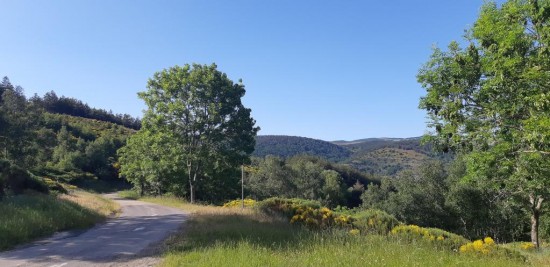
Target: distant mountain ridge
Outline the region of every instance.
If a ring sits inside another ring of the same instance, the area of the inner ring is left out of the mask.
[[[349,145],[363,143],[367,142],[386,141],[394,141],[394,142],[410,140],[421,140],[422,137],[417,137],[401,138],[381,137],[379,138],[369,138],[354,140],[351,141],[343,140],[330,141],[331,143],[339,145]]]
[[[351,156],[351,151],[346,148],[326,141],[303,137],[279,135],[265,135],[256,137],[256,147],[253,156],[262,157],[269,155],[274,155],[285,158],[295,156],[295,155],[306,154],[320,157],[332,161],[338,162],[346,159]]]
[[[433,151],[431,145],[425,145],[421,144],[421,137],[399,138],[368,138],[349,141],[339,140],[330,142],[311,138],[292,136],[282,136],[268,135],[266,136],[257,136],[256,150],[253,155],[259,157],[263,157],[267,155],[273,155],[285,158],[301,154],[306,154],[320,157],[335,162],[347,164],[361,171],[372,174],[385,175],[394,175],[403,170],[416,168],[423,162],[429,159],[447,159],[451,156]]]

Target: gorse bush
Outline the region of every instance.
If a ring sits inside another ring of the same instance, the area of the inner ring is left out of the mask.
[[[485,239],[481,240],[476,240],[473,242],[465,244],[460,247],[460,252],[463,253],[469,253],[473,252],[485,254],[489,254],[491,252],[496,249],[496,245],[494,241],[491,237],[486,237]]]
[[[487,255],[492,256],[505,257],[517,259],[525,261],[525,257],[518,252],[501,246],[498,246],[491,237],[485,237],[487,238],[477,240],[463,245],[459,249],[460,253],[467,254],[472,254]]]
[[[324,229],[332,227],[351,228],[353,227],[353,219],[351,215],[336,213],[325,207],[321,207],[320,203],[315,201],[298,199],[271,198],[261,202],[258,206],[260,210],[268,214],[273,214],[286,217],[286,218],[290,219],[290,223],[297,224],[303,224],[309,228],[316,229],[320,228]]]
[[[309,207],[313,209],[317,209],[321,208],[321,204],[317,201],[300,199],[292,199],[278,198],[269,198],[258,203],[258,208],[265,213],[275,215],[281,215],[289,219],[293,217],[296,213],[296,211],[300,208],[304,209]]]
[[[343,214],[337,214],[325,207],[318,209],[302,206],[304,207],[297,206],[297,208],[295,211],[295,215],[291,218],[290,223],[301,223],[305,225],[310,228],[328,228],[332,227],[351,228],[353,221],[352,216]]]
[[[434,228],[425,228],[414,225],[401,225],[394,227],[391,231],[391,235],[399,237],[409,241],[418,240],[426,240],[431,242],[439,246],[455,250],[459,249],[463,245],[469,242],[466,238],[440,229]]]
[[[363,232],[367,233],[386,234],[392,230],[396,226],[401,224],[395,217],[383,211],[374,209],[369,209],[356,212],[357,213],[352,214],[353,222],[353,226],[359,229]]]
[[[233,200],[225,203],[224,202],[223,207],[232,208],[238,207],[242,207],[243,203],[243,200],[241,199],[236,199],[238,200]],[[244,206],[247,207],[254,207],[257,203],[255,200],[251,199],[244,199]]]

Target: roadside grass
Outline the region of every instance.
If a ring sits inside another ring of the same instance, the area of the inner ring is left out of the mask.
[[[122,197],[122,198],[134,200],[138,200],[140,197],[139,193],[134,190],[122,190],[117,192],[118,196]]]
[[[519,252],[523,256],[527,257],[533,266],[550,266],[550,244],[546,243],[542,243],[540,248],[538,250],[534,249],[523,249],[521,244],[526,242],[515,242],[511,243],[503,244],[502,246]]]
[[[178,208],[191,212],[191,217],[181,231],[170,238],[165,245],[167,249],[161,266],[525,266],[529,264],[512,259],[463,254],[443,249],[438,249],[428,242],[420,241],[412,243],[396,237],[377,235],[354,235],[344,230],[311,231],[299,226],[290,224],[284,218],[275,218],[262,214],[254,209],[226,208],[211,206],[192,205],[176,198],[166,197],[145,198],[141,200]]]
[[[93,194],[80,191],[76,191],[67,195],[63,194],[58,196],[37,194],[28,194],[15,196],[6,198],[0,201],[0,250],[4,250],[12,248],[17,245],[50,235],[56,232],[73,229],[82,229],[90,227],[99,222],[102,221],[119,210],[118,205],[112,201]]]

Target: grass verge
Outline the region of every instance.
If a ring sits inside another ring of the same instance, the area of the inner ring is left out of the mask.
[[[56,196],[39,194],[27,195],[20,195],[7,198],[0,201],[0,250],[10,249],[19,244],[25,243],[37,238],[47,236],[59,231],[74,229],[82,229],[90,227],[103,220],[108,216],[116,212],[119,208],[117,204],[112,201],[93,194],[80,191],[75,191],[74,193]]]
[[[444,249],[437,248],[428,242],[412,242],[395,237],[379,235],[354,235],[344,230],[318,231],[311,231],[298,226],[289,224],[286,219],[269,217],[253,209],[227,208],[208,206],[192,205],[175,198],[146,198],[142,200],[183,209],[193,213],[182,232],[171,237],[166,243],[167,250],[162,266],[524,266],[529,264],[506,258],[485,257],[463,254]]]

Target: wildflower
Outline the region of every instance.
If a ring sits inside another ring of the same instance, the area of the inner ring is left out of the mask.
[[[482,240],[477,240],[472,243],[473,244],[473,248],[476,250],[481,251],[481,248],[482,250],[484,244]]]
[[[494,240],[490,237],[487,237],[483,240],[485,244],[489,245],[493,245],[495,244]]]
[[[441,235],[437,237],[438,242],[439,241],[443,241],[445,238]]]

